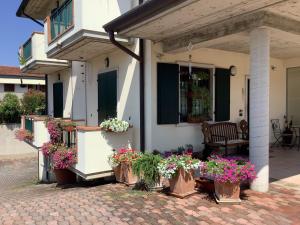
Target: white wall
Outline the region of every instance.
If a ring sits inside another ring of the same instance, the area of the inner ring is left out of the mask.
[[[91,60],[86,63],[87,69],[87,116],[87,124],[90,126],[98,126],[98,95],[97,78],[99,73],[111,70],[118,69],[118,83],[117,88],[118,92],[117,115],[119,119],[125,120],[129,122],[133,125],[133,130],[134,140],[135,146],[139,146],[139,128],[140,124],[139,115],[139,64],[136,60],[124,53],[118,50],[110,54],[97,57]],[[107,56],[110,60],[110,64],[109,68],[105,68],[104,64],[104,60]],[[136,54],[138,51],[138,47],[135,48]]]
[[[64,105],[63,116],[65,118],[71,118],[75,120],[80,120],[85,119],[86,115],[85,110],[85,63],[73,61],[72,63],[72,67],[65,70],[48,75],[48,114],[52,117],[54,112],[53,109],[53,84],[57,82],[62,82],[63,84],[63,107]],[[58,79],[60,73],[60,81]]]
[[[162,52],[159,44],[152,45],[152,55],[147,54],[147,58],[146,62],[151,63],[151,67],[147,66],[146,79],[146,84],[151,84],[151,89],[147,87],[146,101],[147,109],[147,138],[146,145],[149,150],[157,149],[163,151],[172,149],[188,144],[192,144],[196,150],[202,148],[202,134],[201,127],[197,125],[186,124],[182,126],[180,125],[157,125],[157,83],[156,62],[164,62],[175,63],[178,61],[189,61],[188,52],[176,54],[165,54],[161,57],[156,57]],[[249,74],[249,55],[210,49],[200,49],[192,51],[192,60],[194,63],[207,64],[212,64],[217,67],[228,68],[232,65],[237,66],[238,75],[231,77],[231,94],[230,117],[232,122],[238,122],[242,119],[246,118],[246,93],[245,89],[246,81],[246,75]],[[275,59],[271,59],[271,65],[277,66],[273,72],[271,69],[270,80],[270,118],[278,118],[282,120],[285,113],[286,97],[285,98],[286,86],[285,66],[282,60]],[[244,111],[244,116],[240,118],[239,113],[240,109]],[[149,42],[146,48],[150,48]]]

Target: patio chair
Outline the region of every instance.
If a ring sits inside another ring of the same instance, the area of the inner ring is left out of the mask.
[[[281,146],[287,146],[283,143],[284,137],[292,137],[295,135],[293,134],[284,134],[281,129],[280,124],[280,120],[278,119],[271,119],[271,123],[272,127],[273,135],[275,139],[275,140],[271,147],[275,147],[276,145]],[[292,147],[291,145],[290,147]]]

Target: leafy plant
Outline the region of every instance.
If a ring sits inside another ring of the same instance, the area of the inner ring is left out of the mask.
[[[0,105],[0,120],[7,123],[13,123],[20,122],[21,108],[20,103],[18,98],[15,94],[9,93],[8,93],[4,96],[3,100]]]
[[[107,120],[106,120],[100,124],[100,128],[106,131],[111,132],[120,133],[125,132],[127,131],[129,127],[129,123],[125,121],[121,120],[119,120],[116,118],[112,118]]]
[[[36,114],[40,115],[45,114],[45,110],[46,106],[45,101],[45,93],[44,93],[40,91],[30,89],[29,91],[24,94],[22,99],[21,100],[22,106],[22,110],[24,114],[29,115]]]
[[[26,60],[23,55],[19,52],[18,55],[19,64],[21,65],[25,65],[26,61]]]
[[[160,182],[160,175],[158,167],[159,164],[162,160],[162,156],[153,154],[147,153],[141,156],[141,157],[134,161],[132,166],[133,172],[141,180],[145,183],[148,189],[152,187],[156,184]]]

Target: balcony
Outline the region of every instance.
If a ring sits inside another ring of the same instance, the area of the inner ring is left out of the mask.
[[[31,73],[29,72],[36,73],[51,74],[51,73],[64,69],[68,67],[68,62],[64,60],[48,59],[45,53],[45,41],[44,34],[42,33],[34,32],[31,36],[20,48],[20,62],[21,66],[20,67],[22,71],[22,72]]]
[[[130,0],[122,1],[122,4],[117,1],[107,1],[91,0],[87,1],[79,0],[65,0],[58,8],[54,9],[46,19],[44,29],[47,38],[46,53],[49,58],[61,59],[62,60],[85,61],[99,55],[111,52],[115,49],[115,46],[111,44],[108,35],[103,29],[103,25],[132,8],[132,1]],[[120,42],[124,44],[129,44],[127,39],[115,38]]]

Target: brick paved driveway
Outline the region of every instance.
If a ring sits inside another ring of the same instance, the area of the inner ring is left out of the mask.
[[[243,203],[240,205],[218,205],[208,196],[204,194],[198,194],[186,199],[178,199],[161,194],[155,193],[145,193],[133,191],[119,184],[109,184],[97,185],[87,184],[75,187],[62,189],[57,187],[53,184],[49,185],[44,184],[36,185],[32,179],[34,176],[33,170],[29,169],[35,164],[33,159],[31,162],[7,164],[0,167],[0,179],[2,180],[6,169],[10,167],[10,171],[7,176],[12,176],[12,168],[16,167],[15,173],[22,173],[27,177],[15,176],[14,182],[4,188],[2,181],[0,181],[0,224],[35,224],[39,225],[48,224],[114,224],[218,224],[280,224],[284,225],[293,224],[300,224],[300,193],[295,190],[289,189],[279,186],[273,184],[269,193],[265,194],[261,194],[250,191],[246,191]],[[27,176],[23,172],[27,170]],[[20,179],[19,185],[17,180]]]

